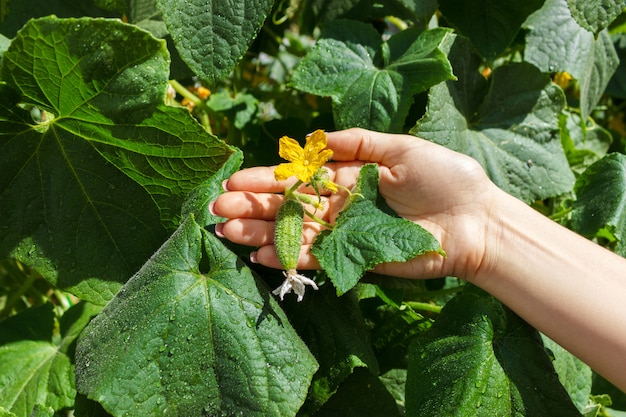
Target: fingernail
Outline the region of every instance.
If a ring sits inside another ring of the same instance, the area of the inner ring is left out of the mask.
[[[218,215],[214,210],[215,202],[213,201],[209,203],[208,208],[210,214],[214,216],[218,216]]]
[[[259,254],[255,251],[253,252],[251,252],[249,258],[250,258],[250,262],[255,263],[259,263],[258,260],[257,255]]]
[[[229,180],[227,179],[223,181],[221,185],[222,185],[223,190],[227,192],[228,191],[230,191],[228,187],[228,182]]]
[[[215,226],[215,232],[216,236],[221,237],[219,238],[224,238],[225,236],[223,232],[224,224],[222,223],[217,223]]]

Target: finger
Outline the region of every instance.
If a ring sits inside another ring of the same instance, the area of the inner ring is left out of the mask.
[[[243,192],[232,191],[220,195],[214,202],[210,203],[209,208],[210,212],[214,215],[231,219],[239,218],[246,219],[252,219],[271,220],[275,219],[277,213],[284,200],[284,196],[279,194]],[[321,195],[319,200],[314,196],[314,202],[318,203],[315,208],[310,204],[304,204],[305,210],[315,216],[322,219],[328,218],[329,205],[328,198]],[[305,221],[311,220],[307,215]]]
[[[228,218],[241,218],[269,220],[273,220],[279,207],[283,201],[283,196],[278,194],[247,192],[236,191],[238,192],[228,192],[220,195],[210,206],[210,211],[215,215]]]
[[[403,158],[410,147],[418,145],[425,141],[416,137],[405,135],[397,135],[381,133],[358,128],[354,128],[346,130],[327,133],[328,147],[334,151],[333,159],[337,161],[355,161],[374,162],[389,166],[394,166]]]
[[[280,263],[276,254],[275,247],[271,245],[261,247],[251,255],[251,260],[262,265],[272,268],[279,269],[284,269]],[[318,261],[310,252],[310,245],[303,245],[300,252],[297,270],[319,270],[320,266]]]
[[[233,219],[221,224],[216,225],[216,233],[221,236],[226,238],[232,242],[239,244],[258,247],[274,244],[274,238],[275,222],[256,219]],[[305,222],[303,226],[303,245],[310,245],[322,228],[317,222]]]
[[[259,166],[250,168],[235,172],[226,182],[225,187],[228,191],[246,191],[272,193],[282,192],[287,188],[293,185],[296,181],[295,177],[284,181],[276,181],[274,174],[274,167]]]

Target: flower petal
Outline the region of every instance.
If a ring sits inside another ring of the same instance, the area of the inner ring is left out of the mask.
[[[292,162],[301,161],[304,159],[305,153],[303,149],[296,140],[286,136],[284,136],[279,139],[279,156],[282,158]]]
[[[274,176],[277,181],[282,181],[287,179],[292,176],[296,175],[298,170],[296,164],[289,162],[291,163],[282,163],[277,166],[274,170]]]
[[[327,139],[326,135],[322,129],[318,129],[306,138],[306,143],[304,149],[305,156],[308,156],[308,154],[313,154],[317,155],[321,151],[326,148],[327,144]]]

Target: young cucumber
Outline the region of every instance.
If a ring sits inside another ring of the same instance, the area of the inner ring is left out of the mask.
[[[276,220],[274,243],[279,260],[286,271],[296,270],[302,241],[302,237],[304,210],[302,205],[299,201],[292,199],[286,199],[279,209]]]

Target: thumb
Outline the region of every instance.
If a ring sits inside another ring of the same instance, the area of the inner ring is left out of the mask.
[[[390,167],[399,163],[402,157],[406,156],[406,152],[421,141],[419,138],[405,135],[389,134],[381,133],[359,128],[353,128],[351,129],[327,133],[328,147],[333,150],[333,155],[332,159],[336,161],[352,161],[373,162]]]

